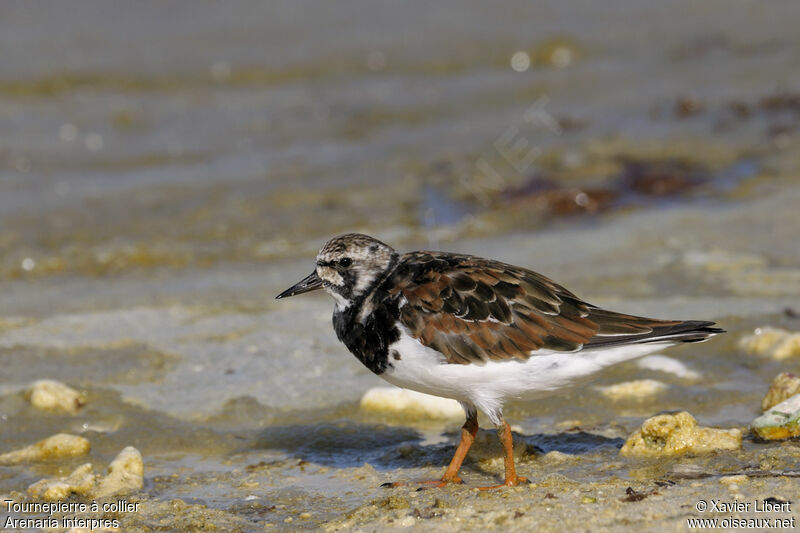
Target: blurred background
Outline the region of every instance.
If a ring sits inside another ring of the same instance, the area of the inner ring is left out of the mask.
[[[150,472],[173,473],[176,454],[191,473],[234,453],[291,456],[301,436],[326,424],[343,424],[357,436],[386,419],[365,417],[357,407],[362,392],[379,383],[337,343],[330,325],[331,302],[321,294],[274,303],[273,296],[310,272],[317,249],[334,234],[360,230],[401,249],[436,248],[490,256],[541,271],[596,304],[652,316],[718,320],[732,332],[693,363],[718,388],[674,382],[676,401],[638,404],[630,428],[645,414],[702,402],[706,422],[744,424],[778,364],[744,365],[735,340],[754,327],[769,324],[798,329],[794,311],[800,293],[800,149],[800,6],[792,1],[719,0],[600,4],[596,2],[347,2],[3,2],[0,6],[0,385],[3,440],[21,445],[58,431],[90,432],[101,460],[128,443],[140,447]],[[597,423],[620,416],[619,405],[598,405],[591,393],[572,404],[538,402],[515,410],[526,434],[554,432],[561,417]],[[57,378],[83,390],[90,401],[76,418],[37,413],[22,400],[21,392],[33,379]],[[390,470],[408,464],[334,442],[338,453],[321,444],[302,458],[353,467],[369,460]],[[205,481],[193,489],[160,488],[163,498],[185,493],[223,509],[239,494]],[[21,490],[42,472],[0,468],[0,490]],[[394,445],[407,437],[393,433],[372,446]],[[626,368],[609,382],[642,374]]]
[[[333,233],[368,230],[397,245],[542,229],[563,222],[595,222],[592,217],[632,209],[651,209],[698,198],[750,200],[772,184],[753,181],[774,171],[766,163],[793,149],[800,105],[797,91],[798,42],[793,32],[793,4],[719,3],[711,1],[642,6],[632,3],[612,12],[590,2],[533,5],[528,3],[407,5],[342,3],[337,5],[240,3],[237,8],[211,3],[83,3],[40,7],[23,2],[4,3],[1,15],[2,168],[0,280],[19,280],[152,274],[168,268],[214,267],[312,254]]]

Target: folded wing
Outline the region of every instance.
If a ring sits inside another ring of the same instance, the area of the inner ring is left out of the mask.
[[[540,274],[519,267],[471,256],[436,252],[415,252],[404,256],[391,277],[391,292],[402,296],[399,318],[413,336],[422,343],[442,353],[448,363],[463,364],[480,363],[493,360],[526,359],[544,351],[576,351],[585,348],[655,341],[670,339],[676,342],[701,341],[722,330],[709,327],[714,323],[694,321],[663,321],[606,311],[583,301],[566,289]]]

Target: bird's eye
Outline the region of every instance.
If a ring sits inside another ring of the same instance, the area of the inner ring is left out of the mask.
[[[352,264],[352,260],[351,258],[345,257],[338,261],[339,265],[343,267],[348,267]]]

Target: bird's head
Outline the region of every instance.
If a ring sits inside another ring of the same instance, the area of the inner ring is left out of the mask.
[[[361,295],[389,268],[396,256],[396,251],[384,243],[367,235],[352,233],[336,237],[327,242],[317,254],[315,270],[308,276],[276,297],[278,299],[288,297],[322,288],[332,295],[340,308],[344,308]]]

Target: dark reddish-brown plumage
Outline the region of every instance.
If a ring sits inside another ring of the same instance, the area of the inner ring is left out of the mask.
[[[403,255],[393,273],[386,279],[384,286],[388,294],[402,296],[405,301],[400,304],[400,320],[420,342],[443,353],[448,363],[463,364],[479,363],[491,360],[524,359],[535,356],[537,351],[574,351],[583,348],[647,342],[668,337],[676,341],[705,340],[710,334],[721,332],[711,322],[657,320],[604,310],[583,301],[568,290],[542,275],[520,267],[472,256],[438,252],[413,252]]]

